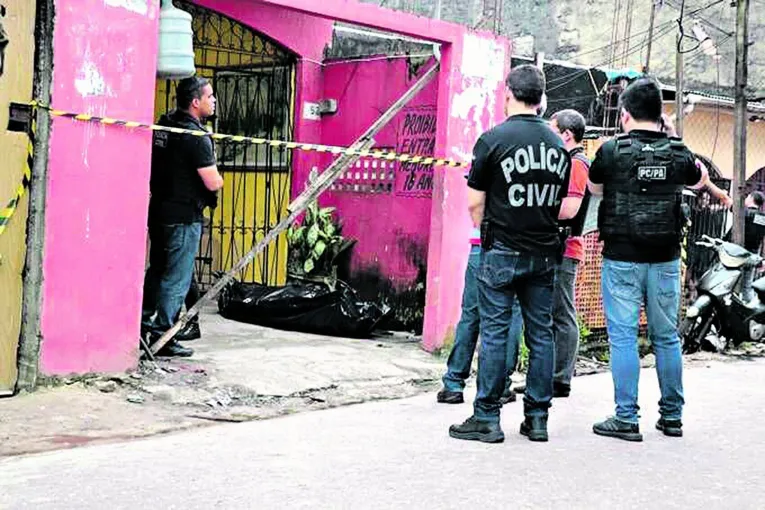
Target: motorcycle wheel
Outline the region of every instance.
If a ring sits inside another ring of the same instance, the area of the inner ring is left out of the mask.
[[[695,318],[684,318],[678,331],[682,344],[682,350],[684,354],[692,354],[701,350],[702,344],[711,329],[714,319],[714,314],[712,310],[708,310],[701,315]]]

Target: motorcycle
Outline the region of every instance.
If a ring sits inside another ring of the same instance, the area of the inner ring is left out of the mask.
[[[684,353],[692,353],[702,350],[723,351],[731,345],[737,346],[745,342],[760,342],[765,335],[765,277],[754,281],[755,270],[762,264],[765,259],[750,252],[738,245],[704,235],[695,245],[715,250],[717,254],[717,262],[704,273],[697,285],[698,296],[693,304],[688,307],[679,331]]]

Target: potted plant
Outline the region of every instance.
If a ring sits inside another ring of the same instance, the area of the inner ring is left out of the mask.
[[[342,235],[342,228],[335,218],[335,207],[320,208],[315,200],[308,207],[302,222],[297,223],[288,229],[287,238],[289,250],[288,261],[288,278],[323,283],[327,284],[333,291],[336,287],[337,279],[337,262],[339,257],[355,244],[355,240],[345,239]]]

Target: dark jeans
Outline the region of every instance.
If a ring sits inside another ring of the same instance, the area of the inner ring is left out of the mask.
[[[552,312],[556,271],[556,257],[514,252],[496,243],[493,249],[483,252],[478,279],[482,343],[478,374],[478,391],[474,406],[475,418],[484,421],[498,422],[500,418],[501,398],[505,384],[507,344],[512,317],[512,305],[517,295],[522,311],[525,328],[524,338],[529,351],[529,362],[524,399],[524,411],[527,416],[546,416],[551,403],[553,392],[554,351],[552,323]]]
[[[455,341],[447,363],[447,371],[443,378],[444,388],[449,391],[460,392],[464,390],[466,379],[469,377],[473,358],[479,336],[480,320],[479,310],[477,277],[480,264],[481,250],[480,246],[473,246],[471,250],[465,275],[465,280],[462,301],[462,307],[460,320],[456,328]],[[523,325],[519,303],[516,298],[513,305],[512,325],[509,330],[506,359],[507,367],[507,378],[509,379],[516,367],[522,334]]]
[[[150,247],[149,266],[145,276],[142,312],[142,329],[157,334],[162,334],[170,328],[179,315],[182,306],[191,286],[194,270],[194,264],[201,236],[202,223],[169,225],[155,224],[149,226]]]
[[[556,281],[553,317],[554,325],[555,363],[554,381],[559,383],[570,384],[575,371],[576,361],[580,338],[575,303],[575,289],[578,261],[570,258],[564,258],[562,262],[558,267]]]

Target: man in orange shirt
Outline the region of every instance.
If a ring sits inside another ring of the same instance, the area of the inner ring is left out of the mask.
[[[584,154],[582,143],[585,132],[585,118],[576,110],[563,110],[552,115],[550,126],[561,138],[572,159],[572,167],[567,199],[564,204],[560,216],[571,220],[561,220],[560,225],[570,229],[562,262],[558,267],[556,285],[554,293],[553,324],[555,351],[555,364],[553,394],[554,398],[569,397],[577,356],[579,343],[579,329],[575,304],[575,287],[578,265],[585,260],[584,242],[581,236],[588,207],[589,197],[587,186],[590,162]]]

